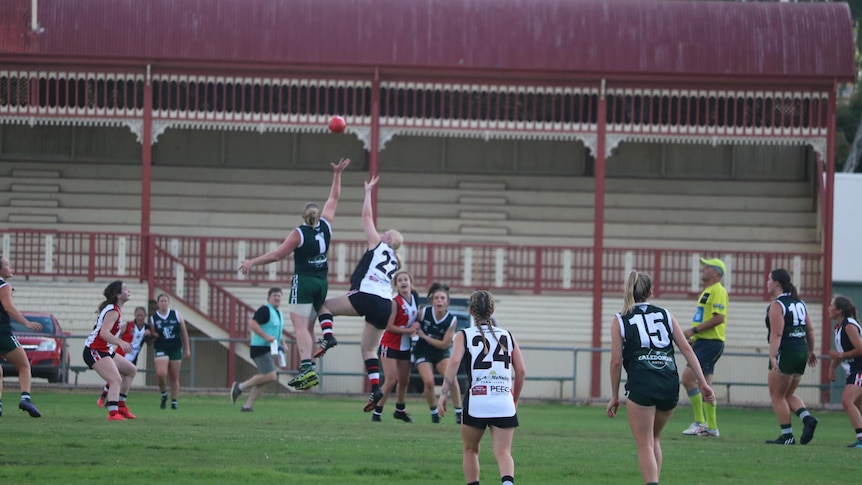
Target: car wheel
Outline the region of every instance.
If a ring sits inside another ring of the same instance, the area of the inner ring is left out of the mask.
[[[48,373],[47,379],[49,383],[57,383],[62,382],[61,370],[59,367],[57,370],[49,374]]]

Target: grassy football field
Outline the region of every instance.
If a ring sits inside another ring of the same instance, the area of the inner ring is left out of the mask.
[[[426,407],[418,397],[408,398],[408,410],[416,421],[413,425],[391,419],[394,405],[390,400],[381,423],[370,423],[370,414],[362,413],[363,399],[303,395],[265,396],[259,400],[253,413],[240,413],[225,395],[182,395],[177,411],[158,409],[159,396],[151,392],[132,392],[128,405],[139,419],[125,422],[106,422],[106,410],[95,407],[97,392],[35,390],[33,399],[44,415],[36,420],[17,409],[17,386],[8,386],[3,393],[3,415],[0,420],[0,484],[148,483],[367,484],[462,484],[460,434],[451,413],[438,425],[431,424]],[[844,412],[816,412],[820,423],[813,441],[807,446],[775,446],[762,443],[780,434],[771,410],[719,408],[720,439],[681,436],[691,419],[690,408],[680,407],[663,436],[664,463],[661,484],[721,484],[846,483],[858,474],[862,451],[844,446],[853,441],[853,433]],[[614,420],[606,418],[603,406],[579,406],[566,404],[526,402],[519,407],[521,426],[515,434],[514,452],[517,484],[641,484],[636,453],[624,408]],[[500,483],[487,435],[481,458],[483,484]],[[794,429],[798,437],[802,427],[794,416]]]

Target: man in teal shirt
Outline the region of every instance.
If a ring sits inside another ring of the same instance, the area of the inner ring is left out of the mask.
[[[234,382],[231,389],[231,400],[234,404],[244,390],[251,389],[250,395],[241,409],[242,412],[251,412],[255,401],[263,392],[266,385],[277,380],[277,368],[275,363],[273,349],[284,349],[283,337],[284,321],[282,312],[279,308],[283,294],[280,288],[275,287],[270,289],[268,293],[267,304],[260,307],[249,322],[249,328],[251,332],[250,355],[258,368],[259,373],[243,382]]]

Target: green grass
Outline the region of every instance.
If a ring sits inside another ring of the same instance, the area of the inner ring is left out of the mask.
[[[255,406],[255,413],[242,413],[223,396],[182,395],[179,411],[159,410],[157,393],[133,392],[128,403],[139,419],[126,422],[106,422],[106,411],[95,407],[96,392],[37,390],[33,398],[45,416],[35,420],[18,410],[15,388],[5,389],[4,414],[0,419],[0,482],[4,485],[42,483],[163,483],[402,484],[462,483],[460,436],[452,415],[445,416],[443,425],[432,425],[421,401],[411,396],[407,406],[417,423],[411,425],[391,419],[394,406],[390,401],[382,423],[370,423],[370,415],[362,412],[363,398],[350,399],[300,395],[264,396]],[[771,411],[719,408],[720,439],[685,437],[679,433],[692,421],[689,408],[679,408],[663,437],[664,462],[662,484],[716,484],[845,483],[858,473],[862,451],[844,447],[854,439],[848,419],[841,412],[817,412],[820,422],[815,439],[807,446],[778,446],[762,444],[780,433]],[[552,403],[523,403],[519,410],[521,423],[514,440],[517,484],[641,484],[635,448],[623,409],[614,421],[604,416],[604,406],[581,406]],[[483,484],[496,484],[499,478],[487,435],[481,458]],[[794,416],[797,437],[802,428]]]

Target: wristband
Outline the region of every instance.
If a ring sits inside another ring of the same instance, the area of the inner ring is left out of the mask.
[[[699,333],[699,330],[697,326],[693,327],[692,326],[692,330],[693,334],[695,334]]]

